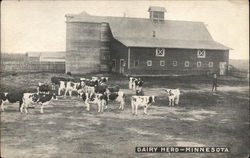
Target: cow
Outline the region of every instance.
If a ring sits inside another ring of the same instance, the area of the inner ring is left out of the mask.
[[[166,94],[167,93],[169,100],[169,106],[172,106],[180,104],[179,103],[180,91],[177,87],[177,89],[165,89]]]
[[[137,115],[138,106],[144,107],[144,114],[147,114],[147,110],[150,105],[155,102],[155,96],[132,96],[131,99],[132,115],[133,114]]]
[[[1,91],[0,95],[1,111],[4,111],[4,103],[8,102],[11,103],[15,103],[19,102],[19,112],[21,107],[21,106],[23,103],[23,97],[24,93],[23,92],[19,92],[3,93]]]
[[[80,86],[80,83],[79,82],[75,82],[69,81],[66,83],[65,92],[64,96],[68,95],[66,94],[69,93],[69,96],[72,96],[72,92],[74,91],[78,91]]]
[[[129,89],[133,90],[134,88],[134,82],[135,78],[134,77],[130,77],[129,80]]]
[[[118,85],[114,85],[116,86],[109,87],[107,88],[109,92],[113,93],[114,92],[119,92],[120,88]]]
[[[109,79],[108,77],[101,77],[101,79],[99,81],[100,85],[104,84],[108,84],[107,83]]]
[[[120,103],[119,109],[124,110],[125,100],[125,96],[124,92],[118,91],[120,92],[112,92],[108,90],[106,91],[108,92],[103,95],[107,94],[105,95],[107,95],[106,100],[107,98],[107,105],[109,101],[115,101],[119,103]],[[105,110],[107,107],[106,105]]]
[[[61,95],[61,92],[67,89],[66,88],[67,81],[59,81],[58,95]]]
[[[51,89],[50,90],[50,85],[43,83],[39,82],[38,84],[37,91],[39,93],[48,93]]]
[[[90,104],[97,104],[98,106],[98,112],[102,112],[104,111],[104,107],[105,107],[107,103],[106,99],[107,100],[106,96],[104,94],[92,93],[83,93],[82,96],[82,98],[86,106],[87,111],[90,111]]]
[[[52,99],[57,99],[55,93],[54,94],[51,90],[48,94],[44,94],[30,93],[24,93],[23,97],[22,100],[23,98],[23,103],[20,108],[21,113],[22,113],[24,108],[26,114],[27,113],[28,113],[27,107],[28,108],[30,104],[35,104],[33,103],[40,104],[41,107],[40,112],[40,113],[44,113],[43,109],[45,105],[48,105]]]
[[[107,90],[108,86],[104,84],[102,85],[97,86],[93,87],[95,88],[95,93],[97,93],[104,94]]]
[[[52,86],[52,90],[53,90],[57,89],[55,88],[57,84],[58,87],[60,85],[60,81],[68,81],[68,79],[61,77],[51,77]]]
[[[142,92],[142,88],[144,81],[140,78],[139,78],[135,80],[136,92],[137,93],[141,93]]]

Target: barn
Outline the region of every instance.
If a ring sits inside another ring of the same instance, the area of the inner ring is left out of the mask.
[[[66,14],[66,72],[70,72],[74,74],[78,74],[94,72],[108,72],[110,71],[127,75],[141,76],[174,75],[196,75],[213,73],[217,73],[224,76],[227,72],[227,67],[229,59],[229,52],[230,48],[219,43],[213,39],[205,25],[201,22],[165,20],[166,9],[162,7],[158,7],[150,6],[148,10],[149,14],[149,18],[114,17],[93,16],[83,12],[77,15],[70,14]]]

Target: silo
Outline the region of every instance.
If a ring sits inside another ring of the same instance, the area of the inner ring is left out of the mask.
[[[100,70],[100,47],[101,43],[100,38],[100,31],[101,25],[100,23],[76,22],[67,22],[66,35],[66,72],[70,72],[73,74],[81,74],[93,72],[99,72]]]
[[[101,63],[100,67],[100,71],[109,71],[110,52],[110,48],[111,34],[110,28],[108,23],[103,23],[105,22],[101,23],[101,27],[100,32],[101,35],[100,38],[101,43],[100,48],[100,59]]]

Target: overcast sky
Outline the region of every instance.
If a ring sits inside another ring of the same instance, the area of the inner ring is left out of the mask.
[[[1,52],[10,53],[25,53],[29,51],[65,51],[66,39],[66,33],[65,14],[70,13],[77,14],[83,11],[93,15],[104,16],[123,16],[125,12],[127,16],[131,17],[148,18],[148,14],[147,10],[149,6],[161,6],[166,8],[167,12],[164,19],[174,20],[197,21],[201,21],[205,23],[210,33],[215,40],[233,49],[230,52],[230,59],[249,59],[249,33],[248,0],[237,0],[203,1],[199,0],[189,1],[120,1],[24,1],[20,1],[4,1],[1,5]]]

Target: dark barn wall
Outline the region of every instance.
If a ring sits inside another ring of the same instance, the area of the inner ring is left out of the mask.
[[[170,74],[168,75],[175,74],[204,74],[216,72],[217,74],[219,71],[219,62],[227,62],[228,64],[228,51],[216,50],[206,50],[206,57],[204,58],[198,58],[197,55],[197,50],[195,49],[165,49],[165,56],[163,57],[156,57],[155,52],[156,48],[131,48],[130,54],[131,68],[129,71],[132,74]],[[152,66],[148,67],[146,64],[147,60],[152,60]],[[190,62],[190,66],[185,68],[184,64],[185,60]],[[135,60],[139,60],[139,65],[135,68],[134,63]],[[164,60],[165,62],[165,66],[160,66],[160,60]],[[201,61],[202,65],[201,67],[197,67],[197,61]],[[209,62],[213,62],[213,68],[209,68],[208,65]],[[177,61],[177,65],[175,68],[173,65],[173,61]]]
[[[116,67],[115,72],[118,72],[119,74],[120,66],[120,59],[124,59],[126,66],[125,65],[124,70],[125,72],[123,73],[126,73],[128,69],[127,70],[128,60],[128,48],[121,43],[115,39],[112,39],[111,48],[111,54],[110,59],[112,60],[116,60]]]
[[[70,72],[74,74],[88,73],[93,72],[99,72],[100,68],[100,44],[101,46],[100,37],[100,31],[101,29],[100,24],[96,23],[67,23],[66,36],[66,72]]]

